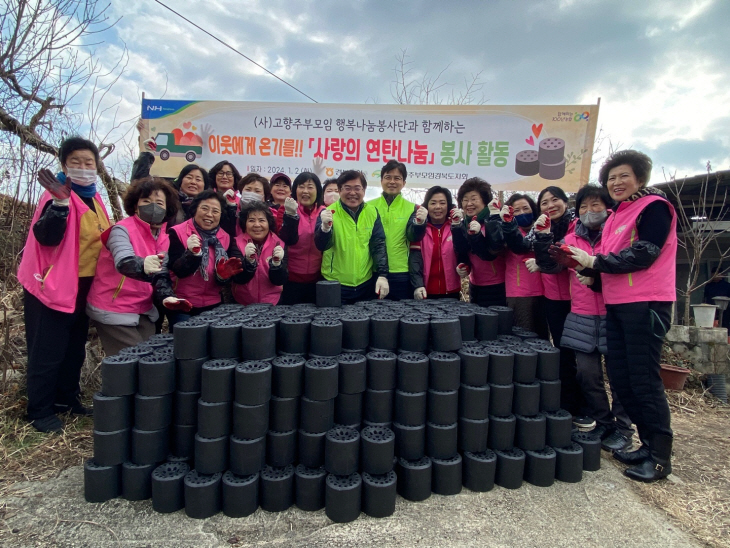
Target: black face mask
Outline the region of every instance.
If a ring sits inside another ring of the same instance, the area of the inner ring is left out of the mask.
[[[533,213],[524,213],[526,214],[515,215],[515,219],[519,227],[528,227],[532,225],[534,218]]]
[[[159,225],[164,221],[166,214],[166,209],[154,203],[138,206],[138,217],[143,221],[151,225]]]

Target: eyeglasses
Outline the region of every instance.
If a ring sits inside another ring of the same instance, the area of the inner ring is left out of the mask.
[[[394,177],[389,175],[383,176],[383,180],[388,182],[393,181],[397,183],[401,183],[404,179],[402,177],[398,176]]]
[[[362,186],[352,187],[347,186],[343,186],[341,190],[341,191],[346,192],[358,192],[358,193],[363,191],[363,187]]]
[[[217,174],[218,176],[226,178],[233,178],[234,176],[232,172],[227,172],[219,171]]]

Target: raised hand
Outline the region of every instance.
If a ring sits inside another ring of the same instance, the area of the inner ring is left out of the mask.
[[[284,203],[285,213],[290,216],[295,217],[297,214],[298,204],[295,199],[290,196],[286,198]]]
[[[197,234],[191,234],[188,238],[186,244],[188,250],[196,256],[202,254],[201,240]]]
[[[240,273],[243,271],[243,266],[241,260],[236,257],[226,259],[221,259],[216,265],[216,275],[222,280],[227,280]]]
[[[256,246],[251,242],[246,244],[244,250],[244,254],[246,259],[249,263],[253,264],[257,261]]]
[[[425,223],[428,216],[428,209],[420,205],[416,205],[415,224],[419,225],[423,225]]]
[[[535,228],[536,232],[546,234],[550,233],[550,229],[551,225],[550,218],[545,214],[541,214],[538,218],[535,224]]]
[[[276,245],[273,250],[271,260],[273,266],[279,266],[283,260],[284,254],[284,249],[280,245]]]
[[[328,209],[324,209],[320,214],[322,231],[326,233],[330,232],[332,228],[333,220],[333,211]]]
[[[70,196],[70,179],[67,178],[65,184],[61,183],[51,171],[45,168],[38,171],[37,179],[41,186],[49,192],[53,197],[57,205],[68,205]]]

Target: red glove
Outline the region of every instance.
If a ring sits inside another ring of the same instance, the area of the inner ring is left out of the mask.
[[[216,275],[222,280],[227,280],[240,273],[243,271],[242,261],[238,258],[234,257],[226,260],[222,258],[216,265]]]
[[[548,251],[551,257],[559,264],[568,268],[574,269],[581,264],[572,257],[572,252],[567,245],[551,245]]]
[[[543,230],[548,229],[551,227],[551,223],[550,218],[546,215],[541,215],[541,217],[537,219],[539,220],[538,221],[535,226],[537,230]],[[539,219],[543,219],[542,221]]]
[[[178,311],[189,312],[193,309],[192,304],[188,301],[184,299],[180,299],[173,297],[168,297],[163,300],[163,305],[168,309]]]
[[[473,235],[478,233],[481,228],[482,227],[476,228],[477,227],[472,227],[472,224],[476,222],[478,223],[476,215],[472,217],[468,230],[467,229],[468,234]]]
[[[66,179],[66,185],[62,184],[50,170],[46,169],[42,169],[38,172],[37,179],[41,186],[45,189],[55,198],[59,200],[64,200],[69,199],[71,190],[70,187],[71,182],[69,178]]]
[[[513,220],[514,216],[514,208],[511,206],[504,206],[501,210],[501,216],[503,221],[507,223],[509,223]],[[508,211],[504,213],[504,207],[506,207]]]

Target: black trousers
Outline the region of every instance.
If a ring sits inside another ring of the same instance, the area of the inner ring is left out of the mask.
[[[612,384],[629,417],[637,427],[641,439],[649,440],[655,435],[673,436],[670,424],[670,412],[660,373],[660,359],[663,339],[670,326],[672,302],[638,302],[618,305],[606,305],[607,319],[608,352],[606,357],[609,376]]]
[[[494,306],[506,306],[506,287],[504,283],[485,286],[480,286],[469,283],[470,301],[483,307]]]
[[[543,309],[553,343],[556,347],[560,348],[561,407],[575,416],[580,414],[584,404],[582,391],[577,379],[577,367],[575,353],[572,349],[560,346],[566,318],[570,310],[571,305],[570,301],[552,300],[543,297]]]
[[[389,287],[389,292],[386,298],[390,300],[394,300],[396,301],[408,299],[413,299],[414,289],[411,284],[409,274],[407,273],[391,273],[387,276]]]
[[[27,391],[28,395],[27,416],[28,420],[40,419],[54,414],[54,404],[70,406],[78,402],[80,393],[80,373],[86,357],[85,345],[87,340],[89,320],[85,312],[86,298],[93,278],[80,278],[79,283],[79,291],[75,311],[70,313],[59,312],[46,306],[28,291],[24,290],[24,314],[28,355],[27,376]]]
[[[316,303],[316,282],[306,283],[287,281],[283,286],[283,290],[278,304],[285,305],[291,305],[305,303]]]
[[[341,286],[341,305],[353,304],[360,301],[372,300],[377,298],[375,291],[375,287],[377,276],[373,276],[371,279],[357,286]]]

